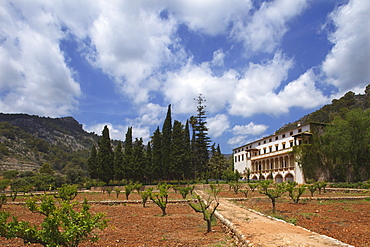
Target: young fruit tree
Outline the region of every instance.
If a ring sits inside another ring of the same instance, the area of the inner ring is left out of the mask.
[[[261,189],[260,193],[263,194],[264,194],[270,198],[272,205],[272,210],[275,215],[276,212],[276,199],[282,196],[286,191],[286,184],[284,183],[274,183],[272,184],[272,181],[270,180],[263,180],[265,181],[260,181],[260,185]],[[273,185],[271,186],[270,186],[271,184]]]
[[[159,191],[160,192],[152,193],[150,194],[150,198],[162,211],[162,216],[164,216],[168,213],[166,213],[166,208],[168,200],[168,191],[171,186],[170,185],[166,183],[161,183],[163,184],[158,184],[157,188]]]
[[[288,182],[286,186],[286,190],[288,191],[289,195],[289,196],[293,201],[296,204],[298,204],[299,201],[301,196],[304,192],[306,190],[306,186],[304,185],[298,185],[298,183],[296,182]]]
[[[25,243],[36,243],[50,247],[76,247],[82,242],[90,241],[95,243],[98,239],[94,231],[97,228],[102,230],[107,227],[107,221],[102,213],[91,214],[89,211],[90,207],[86,200],[81,205],[77,202],[71,202],[67,200],[56,202],[52,197],[43,195],[39,205],[36,198],[29,199],[26,203],[27,208],[32,212],[40,214],[44,218],[42,223],[33,225],[29,222],[25,221],[20,221],[15,217],[9,221],[10,212],[0,211],[0,236],[8,238],[19,238],[23,239]],[[80,210],[76,209],[77,205]]]
[[[197,197],[198,204],[194,204],[190,203],[188,204],[197,212],[201,212],[203,215],[203,219],[206,221],[207,225],[207,233],[211,232],[212,228],[212,221],[214,217],[214,214],[216,210],[219,205],[218,196],[221,190],[219,186],[213,185],[211,183],[211,190],[209,195],[208,196],[206,200],[202,199],[198,194]]]

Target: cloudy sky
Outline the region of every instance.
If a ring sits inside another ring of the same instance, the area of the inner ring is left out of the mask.
[[[231,153],[232,149],[249,141],[271,134],[286,123],[292,122],[341,96],[350,90],[361,94],[370,81],[370,0],[276,0],[272,1],[252,0],[113,0],[109,1],[97,0],[33,0],[1,0],[0,8],[0,111],[6,113],[23,113],[53,117],[72,116],[83,125],[85,130],[101,134],[104,125],[109,125],[111,138],[123,140],[128,127],[132,125],[134,137],[142,137],[147,142],[157,126],[162,127],[168,104],[172,104],[172,118],[183,122],[196,113],[196,98],[200,93],[206,98],[208,130],[212,141],[220,144],[224,153]]]

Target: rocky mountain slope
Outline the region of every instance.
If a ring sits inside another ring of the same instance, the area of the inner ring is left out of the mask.
[[[44,163],[47,162],[51,163],[54,169],[59,170],[63,169],[67,163],[74,159],[80,159],[77,163],[83,163],[83,159],[87,158],[93,143],[97,141],[98,135],[84,131],[81,125],[73,117],[53,118],[34,116],[23,114],[6,114],[0,113],[0,169],[7,170],[11,169],[26,170],[31,170],[36,169]]]

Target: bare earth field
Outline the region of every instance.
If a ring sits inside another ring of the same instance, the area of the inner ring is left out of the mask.
[[[85,197],[90,201],[113,201],[107,205],[93,204],[90,209],[94,212],[105,212],[109,220],[107,228],[99,233],[100,240],[96,244],[88,243],[80,246],[234,246],[230,237],[223,232],[220,222],[213,227],[213,232],[206,234],[206,225],[201,214],[194,212],[186,203],[168,204],[167,216],[161,216],[161,211],[157,205],[150,203],[145,208],[140,204],[123,203],[115,206],[113,200],[121,201],[126,199],[122,192],[117,199],[115,194],[98,193],[80,193],[76,199],[80,201]],[[370,200],[307,200],[294,205],[288,198],[279,198],[276,205],[277,209],[276,217],[311,230],[320,234],[326,235],[355,246],[370,246]],[[264,196],[256,192],[250,192],[247,200],[236,202],[239,206],[256,210],[266,214],[271,214],[271,202]],[[4,210],[9,211],[14,215],[18,216],[20,220],[25,219],[32,222],[39,223],[42,219],[36,214],[30,213],[24,206],[7,204],[3,206]],[[0,237],[0,246],[24,246],[22,240],[16,239],[8,240]],[[237,194],[226,189],[219,194],[223,198],[246,198],[241,192]],[[319,196],[325,197],[352,196],[348,194],[328,193]],[[178,193],[170,192],[170,200],[182,199]],[[142,199],[136,192],[129,196],[130,201]],[[272,246],[259,241],[259,245],[252,246]],[[248,215],[246,215],[245,221],[248,221]],[[25,200],[20,197],[17,201]],[[250,231],[250,235],[256,234]],[[27,245],[31,246],[41,246],[39,245]]]
[[[159,207],[152,203],[148,203],[145,208],[140,204],[125,204],[115,205],[106,205],[92,204],[91,208],[92,212],[105,212],[108,220],[108,227],[103,231],[98,232],[100,240],[96,243],[89,243],[81,244],[80,246],[148,246],[233,246],[232,240],[223,232],[220,222],[213,226],[213,232],[206,234],[206,224],[200,213],[195,213],[193,209],[187,204],[168,204],[167,209],[168,216],[161,216],[161,211]],[[30,213],[24,206],[8,205],[3,205],[3,209],[19,217],[19,220],[25,220],[37,223],[41,222],[41,218],[36,214]],[[116,196],[112,192],[111,196],[100,193],[87,193],[78,195],[77,200],[82,200],[85,196],[89,201],[106,200],[117,200]],[[24,245],[22,240],[18,239],[10,239],[0,238],[0,246],[7,246],[11,247],[22,246],[42,246],[37,244]],[[141,200],[141,198],[136,192],[129,196],[129,200]],[[180,194],[170,193],[170,199],[181,199]],[[125,194],[120,194],[118,200],[125,200]],[[20,197],[17,201],[22,201]]]

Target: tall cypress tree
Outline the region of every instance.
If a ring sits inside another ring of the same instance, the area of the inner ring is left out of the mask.
[[[185,154],[184,145],[184,131],[181,122],[175,120],[174,123],[172,136],[171,153],[171,157],[172,159],[170,165],[171,163],[170,169],[171,179],[177,179],[179,180],[183,178],[185,164],[184,163]]]
[[[114,178],[120,181],[121,180],[123,179],[123,170],[124,156],[122,148],[122,144],[120,140],[114,152]]]
[[[151,182],[153,178],[153,173],[152,156],[152,152],[151,143],[152,142],[148,141],[145,154],[145,160],[144,177],[147,181],[147,182],[151,183]]]
[[[87,161],[88,169],[89,173],[91,178],[96,179],[98,178],[99,169],[98,165],[97,154],[97,150],[95,144],[93,144],[90,155]]]
[[[171,166],[172,168],[171,160],[172,162],[171,153],[172,131],[172,127],[171,108],[171,104],[170,106],[169,104],[167,113],[162,129],[162,164],[165,178],[170,180]]]
[[[197,179],[197,175],[198,167],[196,162],[195,153],[195,136],[196,131],[195,131],[197,120],[195,116],[191,116],[189,122],[192,128],[191,146],[191,168],[192,166],[191,173],[192,171],[191,175],[195,181]]]
[[[129,127],[126,133],[124,145],[124,160],[123,164],[124,178],[128,180],[130,180],[131,179],[133,174],[132,173],[133,148],[132,145],[132,127]]]
[[[136,138],[135,141],[133,148],[133,155],[131,171],[132,176],[130,177],[135,181],[137,181],[142,182],[144,177],[143,175],[145,164],[145,162],[144,147],[142,138]]]
[[[152,141],[152,171],[153,179],[158,180],[159,180],[163,179],[162,168],[162,135],[159,129],[159,127],[158,126],[156,130],[153,134]]]
[[[113,179],[113,175],[114,169],[113,171],[114,163],[114,155],[109,134],[109,130],[107,126],[105,126],[102,132],[102,136],[99,142],[99,149],[97,155],[98,164],[99,170],[98,178],[102,180],[103,182],[108,183],[109,183],[109,181]]]
[[[208,136],[208,129],[206,126],[206,107],[203,103],[207,100],[200,94],[197,99],[197,112],[195,128],[195,138],[194,149],[195,160],[197,167],[196,173],[198,178],[208,178],[207,163],[208,165],[209,155],[208,149],[209,147],[210,139]]]
[[[193,170],[192,162],[191,147],[190,132],[189,127],[189,123],[187,120],[186,123],[184,133],[183,147],[184,153],[184,165],[183,169],[184,178],[187,179],[187,180],[192,178]]]

